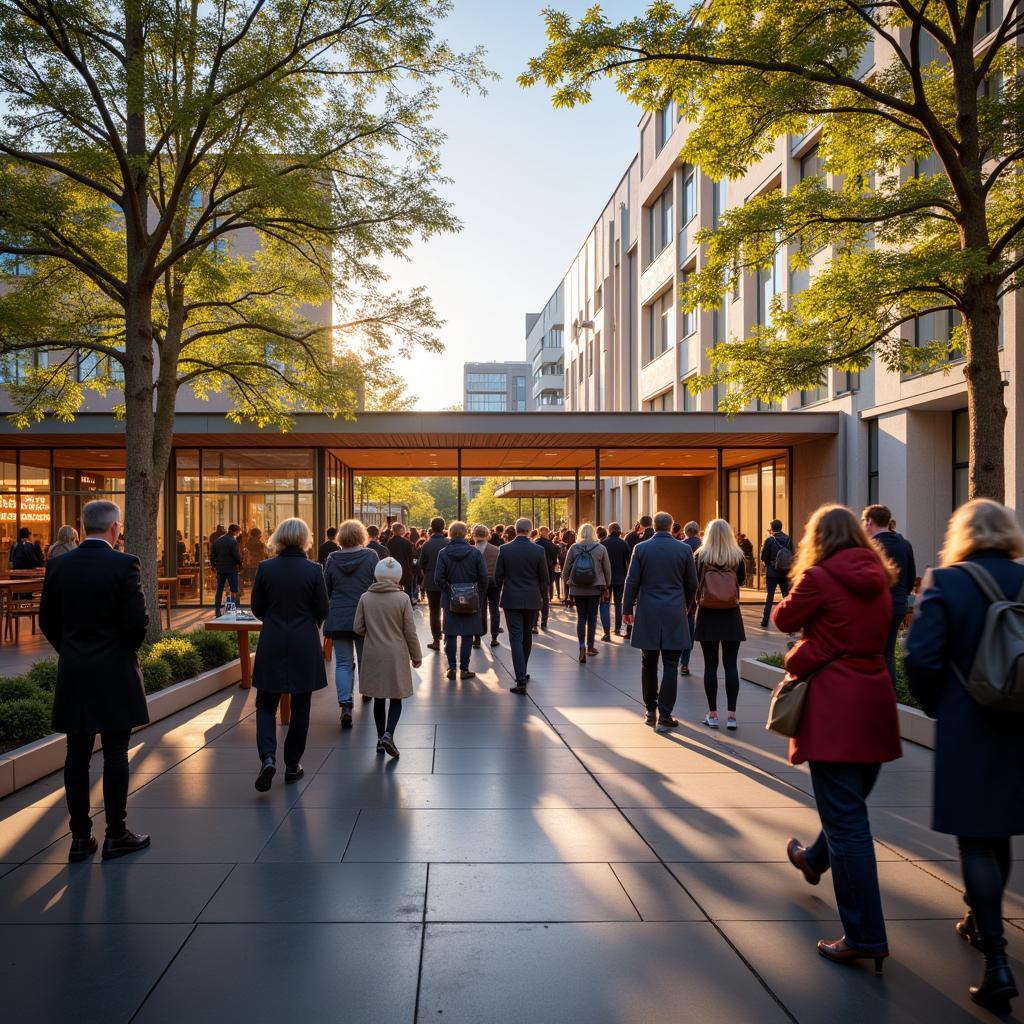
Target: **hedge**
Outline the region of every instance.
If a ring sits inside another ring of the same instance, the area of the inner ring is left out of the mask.
[[[157,692],[173,684],[224,664],[238,656],[236,634],[206,631],[201,627],[189,633],[175,630],[166,632],[156,644],[144,646],[138,651],[146,694]],[[33,741],[51,733],[50,725],[54,690],[56,685],[57,661],[54,657],[35,662],[24,675],[0,678],[0,741],[8,748]]]

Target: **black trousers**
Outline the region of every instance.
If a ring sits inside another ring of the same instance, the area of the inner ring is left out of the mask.
[[[549,593],[545,592],[542,596],[542,603],[540,611],[540,623],[541,627],[546,627],[549,615],[551,598]]]
[[[594,646],[596,634],[596,624],[600,601],[600,595],[574,595],[573,599],[577,614],[577,634],[579,646],[591,648]]]
[[[488,630],[488,614],[490,623],[489,632],[492,639],[497,639],[500,629],[500,591],[497,586],[489,585],[486,595],[486,606],[481,610],[482,628]],[[477,641],[482,637],[478,636]]]
[[[439,643],[442,635],[441,591],[426,590],[429,610],[429,624],[433,642]]]
[[[402,711],[402,699],[396,698],[390,700],[383,698],[374,698],[373,707],[374,720],[378,739],[385,733],[393,737]]]
[[[729,712],[735,712],[739,689],[738,656],[740,641],[700,641],[704,662],[704,686],[710,711],[717,711],[719,650],[720,645],[724,669],[727,704]]]
[[[1011,870],[1011,841],[1009,837],[958,837],[958,842],[965,888],[965,901],[971,909],[977,932],[987,953],[998,953],[1006,948],[1002,912],[1002,898]]]
[[[124,834],[129,778],[128,748],[131,729],[101,732],[103,760],[103,795],[106,823],[106,837],[118,838]],[[67,750],[64,771],[64,783],[72,835],[76,838],[86,838],[91,834],[89,766],[96,737],[96,733],[75,733],[67,735]]]
[[[515,609],[505,608],[504,611],[516,683],[524,683],[532,648],[532,630],[537,618],[537,609]]]
[[[666,718],[671,716],[677,696],[678,682],[678,666],[681,650],[642,650],[642,693],[645,705],[649,712],[658,712],[660,717]],[[658,669],[659,657],[662,663],[662,675],[660,688],[658,682]]]
[[[305,750],[309,724],[312,692],[291,694],[291,719],[284,742],[284,760],[286,767],[298,765]],[[257,690],[256,705],[256,720],[258,753],[261,761],[268,757],[276,758],[277,743],[276,738],[277,711],[281,697],[280,693]]]
[[[896,683],[896,673],[895,650],[898,637],[898,632],[905,614],[905,608],[893,612],[888,635],[886,639],[885,658],[887,668],[894,687]]]

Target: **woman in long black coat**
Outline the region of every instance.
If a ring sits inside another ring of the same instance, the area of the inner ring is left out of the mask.
[[[327,686],[319,628],[329,613],[329,601],[321,566],[307,558],[311,534],[304,520],[292,518],[280,523],[268,544],[277,557],[260,562],[251,593],[251,610],[263,623],[253,671],[253,684],[257,690],[256,705],[257,743],[261,766],[255,785],[260,793],[269,790],[276,771],[276,715],[282,692],[291,694],[291,719],[284,745],[285,783],[298,781],[304,774],[300,761],[306,745],[312,692]]]
[[[489,579],[485,561],[481,551],[467,542],[468,529],[465,523],[457,521],[449,525],[449,544],[438,552],[435,570],[435,585],[441,589],[442,629],[445,639],[445,651],[448,665],[447,678],[454,679],[456,672],[456,646],[461,636],[461,649],[457,652],[461,679],[473,678],[475,674],[469,668],[473,639],[484,634],[483,616],[486,605],[486,595]],[[479,612],[474,614],[456,613],[451,612],[451,584],[477,584]]]
[[[1011,866],[1011,836],[1024,834],[1024,717],[1022,713],[983,707],[970,697],[960,679],[969,677],[990,602],[978,585],[957,563],[966,562],[985,571],[1008,600],[1019,600],[1024,588],[1024,565],[1013,560],[1024,556],[1024,538],[1011,511],[993,501],[978,498],[957,509],[950,521],[939,568],[928,572],[905,645],[905,662],[910,689],[927,714],[937,719],[933,826],[936,831],[957,836],[969,910],[955,928],[961,937],[986,954],[986,973],[981,985],[969,989],[973,1001],[1001,1013],[1018,993],[1007,964],[1002,914],[1002,896]]]

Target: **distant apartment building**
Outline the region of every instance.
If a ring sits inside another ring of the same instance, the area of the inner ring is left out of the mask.
[[[718,413],[719,393],[693,390],[689,381],[710,369],[708,351],[732,338],[748,337],[754,324],[765,323],[776,295],[785,303],[806,286],[831,253],[823,249],[810,269],[791,268],[785,248],[767,269],[746,275],[719,308],[684,312],[677,295],[689,276],[704,264],[705,252],[695,239],[699,230],[715,227],[724,212],[772,189],[790,190],[808,176],[826,174],[818,150],[820,130],[780,137],[772,151],[740,178],[713,180],[679,156],[690,125],[671,103],[639,120],[637,149],[559,283],[564,306],[564,410]],[[947,367],[905,375],[875,363],[860,373],[831,370],[820,387],[792,394],[779,404],[753,403],[749,411],[825,411],[841,413],[841,430],[834,440],[800,448],[796,507],[807,510],[829,499],[857,508],[877,500],[891,507],[899,529],[916,545],[921,568],[934,562],[950,512],[966,499],[968,478],[967,396],[961,357],[954,352]],[[641,515],[663,507],[680,519],[706,520],[718,512],[756,543],[773,517],[785,519],[793,477],[790,451],[768,448],[730,453],[731,463],[716,468],[714,454],[695,445],[687,465],[667,465],[657,473],[602,477],[602,518],[630,525]],[[1018,292],[1004,298],[1001,359],[1007,386],[1006,452],[1013,453],[1024,436],[1024,394],[1015,372],[1024,366],[1024,337],[1018,329],[1022,298]],[[1024,511],[1024,462],[1007,454],[1006,502]],[[919,322],[903,329],[910,345],[950,337],[952,314],[941,323]],[[887,65],[892,51],[879,39],[866,52],[861,73],[869,75],[876,59]],[[924,161],[903,171],[910,176],[930,169]],[[541,329],[537,320],[528,335],[535,340]],[[727,477],[718,492],[716,469]]]
[[[541,411],[562,411],[565,406],[565,394],[563,285],[560,283],[540,313],[526,314],[526,351],[532,374],[532,393],[536,408]]]
[[[464,363],[464,388],[463,411],[468,412],[521,412],[534,411],[537,407],[531,386],[532,374],[530,363],[525,362]]]

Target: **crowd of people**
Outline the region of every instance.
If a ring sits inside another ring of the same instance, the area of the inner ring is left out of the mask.
[[[291,694],[292,714],[283,749],[286,784],[300,779],[313,691],[326,687],[324,640],[332,644],[341,729],[352,728],[355,692],[372,703],[379,753],[399,757],[396,729],[423,658],[413,609],[423,591],[429,606],[430,650],[445,656],[447,679],[473,679],[472,650],[507,631],[517,696],[529,692],[532,636],[545,629],[555,596],[575,612],[580,663],[598,655],[597,622],[607,643],[615,633],[639,651],[644,721],[662,734],[680,726],[674,714],[680,676],[689,675],[689,653],[698,643],[703,657],[708,729],[720,729],[719,668],[724,676],[726,729],[737,729],[738,652],[746,636],[740,593],[751,572],[754,546],[723,519],[681,525],[665,512],[643,517],[626,537],[617,523],[569,530],[536,529],[526,517],[507,527],[433,520],[424,532],[395,523],[382,532],[352,519],[329,531],[314,561],[309,526],[288,518],[275,529],[252,585],[252,610],[263,624],[255,670],[259,792],[270,790],[277,768],[276,711],[283,693]],[[912,548],[894,529],[889,508],[872,504],[859,516],[842,505],[825,505],[810,515],[797,545],[774,520],[758,553],[769,590],[761,620],[797,637],[784,658],[789,680],[802,681],[805,700],[788,746],[791,764],[807,763],[822,829],[811,843],[790,839],[786,856],[810,886],[830,871],[844,934],[816,948],[834,962],[870,960],[879,972],[889,950],[867,803],[884,765],[902,756],[895,688],[895,648],[917,575]],[[904,665],[911,692],[937,723],[933,826],[958,838],[968,907],[955,932],[985,956],[983,979],[969,993],[978,1004],[1001,1013],[1018,993],[1006,957],[1002,901],[1012,861],[1009,837],[1024,832],[1024,537],[1011,510],[983,498],[962,505],[951,518],[937,568],[927,571],[904,643]],[[148,719],[137,655],[148,620],[135,557],[117,552],[121,511],[110,502],[95,501],[84,509],[85,542],[47,563],[40,626],[59,654],[53,727],[68,734],[65,785],[73,835],[68,859],[83,860],[97,849],[89,813],[89,761],[97,733],[102,739],[106,825],[103,858],[119,857],[150,844],[126,827],[129,731]]]

